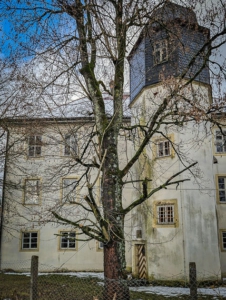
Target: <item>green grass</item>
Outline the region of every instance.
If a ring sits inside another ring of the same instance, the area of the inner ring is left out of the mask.
[[[99,285],[100,279],[91,277],[83,278],[74,277],[76,276],[71,277],[67,275],[57,275],[53,274],[51,275],[47,275],[39,276],[38,283],[38,300],[93,300],[93,296],[97,296],[98,300],[102,300],[103,287]],[[8,275],[0,272],[0,300],[10,299],[11,300],[30,300],[29,292],[30,294],[30,277],[23,275]],[[131,300],[177,300],[182,299],[187,300],[191,297],[188,296],[181,296],[167,297],[160,295],[155,295],[142,292],[130,292]],[[198,299],[208,300],[217,299],[224,299],[219,296],[217,297],[203,296],[199,296]]]

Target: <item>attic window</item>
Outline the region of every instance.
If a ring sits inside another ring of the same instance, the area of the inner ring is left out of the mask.
[[[166,39],[161,39],[163,40],[159,40],[155,42],[154,41],[153,48],[153,61],[154,65],[160,64],[166,62],[168,59],[168,43]]]

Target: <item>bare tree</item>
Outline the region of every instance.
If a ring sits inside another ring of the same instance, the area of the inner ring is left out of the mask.
[[[27,2],[3,0],[0,5],[2,17],[8,18],[12,28],[8,42],[13,47],[9,55],[31,74],[20,74],[19,79],[23,84],[25,99],[30,97],[30,91],[35,91],[36,99],[42,99],[50,112],[49,99],[59,105],[62,96],[68,98],[75,93],[80,93],[86,96],[86,116],[90,116],[90,125],[87,129],[87,140],[82,135],[83,147],[79,155],[73,157],[75,167],[81,168],[86,185],[87,193],[84,197],[85,204],[82,202],[76,203],[88,213],[93,215],[95,221],[86,217],[79,219],[68,219],[58,208],[49,210],[57,221],[74,226],[89,239],[94,239],[104,243],[104,274],[107,279],[125,279],[125,250],[124,219],[129,212],[143,203],[158,191],[172,185],[176,186],[187,179],[177,179],[181,173],[192,169],[197,163],[186,158],[169,138],[165,129],[166,125],[171,130],[179,130],[186,124],[203,124],[207,122],[221,126],[211,115],[221,109],[221,103],[207,103],[203,91],[193,87],[192,83],[208,68],[212,69],[215,77],[220,81],[225,74],[225,64],[218,64],[213,55],[225,42],[226,31],[225,24],[225,5],[220,0],[217,7],[211,2],[204,9],[203,1],[187,1],[187,12],[191,12],[192,8],[196,8],[203,26],[208,26],[209,30],[203,27],[205,38],[193,52],[183,69],[178,70],[176,74],[167,74],[163,68],[158,79],[166,90],[156,98],[150,94],[150,106],[148,110],[141,106],[133,106],[132,115],[134,121],[131,126],[125,118],[124,105],[124,91],[127,87],[127,64],[126,59],[130,50],[130,62],[137,45],[132,49],[137,38],[152,37],[156,32],[157,27],[163,28],[167,34],[172,53],[179,47],[185,54],[189,50],[183,40],[180,26],[168,23],[160,14],[160,9],[169,1],[161,1],[157,4],[153,1],[140,0],[136,1],[73,0],[37,1]],[[145,151],[151,147],[153,138],[157,134],[163,136],[169,141],[179,159],[184,161],[184,169],[176,173],[159,186],[149,189],[149,184],[152,178],[143,172],[134,179],[132,170],[137,163],[146,164],[142,160]],[[124,208],[122,201],[122,194],[125,184],[141,183],[140,196]],[[132,140],[134,150],[124,163],[120,165],[119,139],[123,132],[127,140]],[[103,205],[103,214],[97,204],[94,187],[97,179],[91,180],[89,175],[92,170],[102,177],[101,184],[101,201]],[[198,26],[194,19],[194,14],[189,13],[183,26]],[[129,299],[128,291],[123,285],[117,295],[117,299]],[[115,291],[106,285],[106,299],[112,299]],[[111,113],[108,111],[104,95],[108,95],[112,100]],[[34,60],[44,66],[36,74],[32,64]],[[131,84],[134,89],[137,82],[131,80]],[[176,16],[182,22],[184,17]],[[91,154],[93,159],[86,161]],[[137,78],[141,71],[137,70]],[[63,141],[67,145],[67,138]],[[76,132],[72,127],[72,132]]]

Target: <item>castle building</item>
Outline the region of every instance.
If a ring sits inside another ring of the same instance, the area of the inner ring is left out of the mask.
[[[199,279],[216,279],[226,274],[226,169],[226,158],[225,135],[209,123],[202,121],[202,112],[209,106],[212,100],[209,71],[206,62],[208,55],[205,45],[209,38],[209,30],[199,25],[195,13],[190,9],[168,1],[151,15],[150,22],[142,31],[128,58],[130,66],[130,103],[131,117],[125,117],[125,123],[134,125],[145,124],[149,125],[155,120],[149,145],[145,149],[132,171],[137,183],[124,190],[123,199],[127,205],[142,194],[142,181],[147,177],[149,194],[159,186],[163,187],[142,204],[133,210],[126,220],[126,252],[128,269],[137,277],[169,280],[189,278],[189,262],[196,262]],[[84,170],[73,166],[73,158],[83,151],[83,141],[87,139],[94,125],[92,118],[76,117],[31,119],[27,120],[20,119],[8,121],[8,142],[12,145],[6,157],[5,179],[7,184],[4,188],[3,199],[3,208],[4,214],[1,241],[1,269],[13,258],[20,261],[28,259],[33,255],[39,255],[40,261],[53,267],[71,270],[103,270],[103,244],[95,241],[80,242],[75,240],[76,230],[51,222],[51,209],[64,209],[64,216],[72,220],[77,215],[85,220],[89,219],[86,211],[76,205],[77,201],[82,201],[86,191],[85,178],[82,177]],[[138,146],[142,132],[137,130],[133,142],[122,137],[119,142],[121,167]],[[90,182],[96,182],[96,202],[100,197],[100,174],[94,173],[90,174]],[[179,182],[163,188],[168,180]],[[92,156],[93,150],[91,146],[87,162]],[[42,223],[38,222],[40,214],[44,218]],[[198,113],[194,115],[194,107],[198,108]],[[13,235],[10,225],[14,224]]]

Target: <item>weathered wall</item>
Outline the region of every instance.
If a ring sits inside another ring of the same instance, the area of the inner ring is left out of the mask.
[[[213,178],[212,159],[213,155],[211,146],[212,142],[209,125],[201,123],[190,122],[185,124],[183,128],[174,126],[164,126],[160,128],[174,143],[176,151],[171,152],[170,156],[156,158],[156,142],[162,137],[156,134],[145,151],[147,157],[145,162],[139,162],[136,166],[137,174],[143,175],[142,167],[148,168],[148,172],[152,179],[150,189],[162,184],[173,175],[194,161],[198,161],[198,167],[191,172],[187,171],[174,179],[191,179],[178,186],[174,185],[160,191],[155,194],[141,207],[132,212],[133,239],[135,244],[140,242],[135,235],[137,229],[142,229],[143,234],[142,239],[146,246],[148,276],[157,279],[174,280],[188,277],[189,262],[196,262],[199,279],[215,278],[219,276],[221,267],[219,256],[218,234],[215,195],[214,191],[215,185]],[[143,91],[139,97],[135,99],[132,105],[133,114],[142,114],[141,107],[145,105],[146,120],[157,110],[158,105],[167,94],[167,90],[159,84],[151,86]],[[156,221],[156,207],[157,203],[174,205],[175,213],[175,224],[158,225]],[[208,105],[210,100],[209,87],[194,83],[192,94],[190,88],[183,92],[194,101],[198,101],[200,106]],[[141,187],[137,185],[137,193],[134,197],[138,197]],[[180,160],[175,152],[180,152]]]
[[[225,177],[226,177],[226,153],[217,153],[216,150],[216,142],[214,137],[216,132],[216,130],[220,130],[216,127],[215,126],[212,130],[213,134],[212,143],[213,156],[214,155],[216,159],[216,163],[213,166],[213,178],[215,185],[214,193],[215,195],[216,210],[218,221],[218,229],[219,247],[219,251],[221,264],[222,276],[225,277],[226,275],[226,251],[223,245],[222,232],[226,232],[226,205],[224,202],[220,202],[219,196],[218,183],[218,176]],[[225,123],[224,119],[222,123]],[[222,129],[225,131],[225,128]]]
[[[103,250],[99,249],[96,241],[76,241],[76,249],[60,249],[59,245],[60,237],[56,235],[62,231],[73,230],[73,226],[65,226],[59,223],[52,223],[53,217],[50,211],[56,211],[73,222],[82,219],[81,224],[85,225],[89,223],[88,219],[95,221],[93,217],[83,209],[75,204],[64,204],[62,189],[62,177],[80,179],[84,172],[84,167],[77,166],[73,157],[68,157],[64,156],[64,150],[65,142],[63,138],[66,133],[80,126],[77,137],[78,139],[78,152],[80,155],[84,148],[84,142],[88,141],[90,129],[93,125],[85,124],[81,128],[81,124],[71,122],[63,124],[59,123],[54,124],[50,122],[47,124],[38,123],[25,126],[23,124],[13,125],[10,131],[9,144],[14,144],[9,153],[7,160],[5,196],[4,228],[3,232],[1,258],[2,268],[7,267],[7,263],[13,261],[16,263],[10,268],[20,269],[20,262],[31,258],[32,255],[38,255],[40,263],[48,265],[52,268],[57,268],[80,271],[97,270],[103,270]],[[25,188],[24,183],[27,178],[37,178],[41,180],[40,200],[38,205],[28,205],[24,203],[24,198]],[[27,141],[27,137],[33,134],[38,134],[42,135],[42,153],[41,157],[33,158],[27,156],[28,146]],[[21,232],[26,231],[38,231],[39,238],[38,245],[38,249],[32,250],[22,250],[21,243]],[[87,185],[84,177],[79,184],[77,189],[76,200],[86,206],[84,197],[87,193]],[[128,148],[125,142],[125,137],[121,137],[119,141],[120,163],[121,168],[125,163],[128,156]],[[97,179],[94,189],[94,196],[101,209],[100,199],[100,179]],[[124,206],[128,205],[130,198],[128,195],[130,188],[123,190],[123,196]],[[91,162],[95,153],[91,147],[85,160],[87,162]],[[97,169],[90,174],[90,183],[94,182],[97,176]],[[127,238],[130,232],[130,227],[126,218],[125,226]],[[131,255],[128,251],[128,244],[127,247],[127,254],[128,266],[131,266]]]

